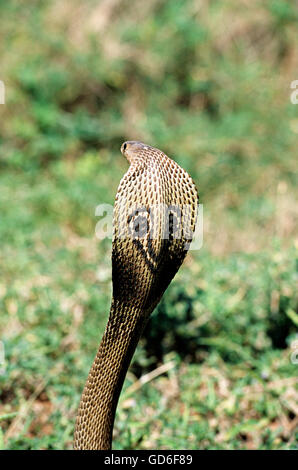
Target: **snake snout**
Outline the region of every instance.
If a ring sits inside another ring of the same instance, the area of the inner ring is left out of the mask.
[[[124,142],[121,146],[120,150],[123,155],[125,155],[125,151],[127,147],[127,142]]]

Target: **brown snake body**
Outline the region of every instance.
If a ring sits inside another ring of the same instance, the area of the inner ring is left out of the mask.
[[[111,449],[114,418],[119,396],[127,370],[141,334],[149,317],[185,258],[196,224],[198,197],[196,188],[189,174],[161,151],[139,142],[132,141],[123,143],[121,150],[131,165],[119,184],[114,207],[114,231],[112,249],[112,268],[113,294],[108,322],[96,356],[89,373],[82,395],[77,416],[74,440],[74,449]]]

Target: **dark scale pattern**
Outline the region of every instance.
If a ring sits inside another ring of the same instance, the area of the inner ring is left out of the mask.
[[[103,338],[87,379],[79,407],[74,438],[74,448],[79,449],[111,449],[114,418],[119,396],[128,367],[143,329],[150,315],[182,263],[187,252],[187,247],[195,228],[198,200],[197,190],[190,176],[172,160],[159,150],[139,142],[125,142],[120,149],[130,163],[129,169],[120,182],[115,201],[114,214],[114,231],[112,255],[113,296],[109,318]],[[168,213],[164,210],[159,210],[160,206],[170,208]],[[188,204],[188,210],[183,207]]]

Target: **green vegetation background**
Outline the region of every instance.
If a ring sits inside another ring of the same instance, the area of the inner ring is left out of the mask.
[[[8,449],[70,449],[76,412],[80,395],[107,319],[111,293],[110,240],[98,241],[94,234],[96,222],[95,207],[101,203],[113,203],[118,184],[128,165],[118,150],[125,139],[142,140],[165,151],[190,172],[196,182],[204,208],[204,248],[191,252],[151,320],[135,355],[125,383],[116,418],[114,447],[118,449],[254,449],[297,449],[297,326],[298,322],[295,277],[295,168],[297,154],[298,106],[291,103],[291,82],[298,79],[297,14],[295,2],[283,0],[240,0],[220,1],[170,0],[34,1],[13,0],[0,3],[0,78],[6,86],[6,105],[0,105],[0,270],[0,338],[6,361],[0,365],[0,404],[1,446]]]

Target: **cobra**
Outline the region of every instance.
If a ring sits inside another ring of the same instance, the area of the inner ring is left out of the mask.
[[[112,247],[112,275],[113,291],[109,318],[97,353],[89,373],[80,402],[76,422],[74,438],[74,449],[111,450],[113,428],[116,408],[127,370],[140,337],[150,315],[159,302],[164,292],[177,272],[185,257],[196,225],[198,200],[196,186],[187,172],[160,150],[140,142],[128,141],[121,146],[121,151],[130,164],[129,169],[120,182],[115,200],[113,219],[114,229]]]

